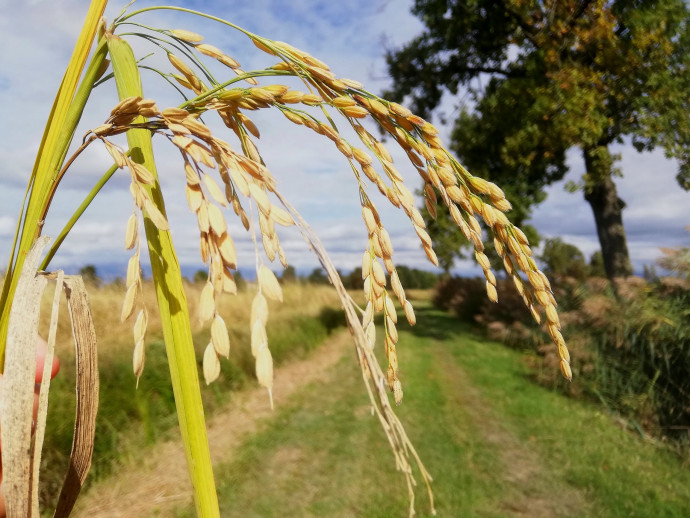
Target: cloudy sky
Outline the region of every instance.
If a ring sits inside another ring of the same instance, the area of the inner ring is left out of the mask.
[[[0,139],[0,261],[6,262],[22,197],[49,110],[88,6],[87,0],[30,0],[22,2],[0,1],[0,92],[4,98]],[[327,62],[338,76],[361,80],[371,92],[379,92],[388,85],[383,49],[401,45],[421,31],[421,23],[409,13],[411,0],[290,1],[256,0],[252,2],[201,1],[171,2],[218,15],[261,35],[290,43]],[[328,141],[311,134],[310,130],[290,124],[278,113],[250,114],[262,132],[259,148],[285,196],[298,208],[324,242],[338,267],[347,271],[358,264],[367,239],[360,216],[357,188],[347,164]],[[628,204],[624,214],[631,254],[637,271],[656,259],[659,247],[687,245],[688,205],[690,194],[681,191],[675,182],[676,162],[665,159],[662,152],[639,154],[629,146],[618,147],[624,178],[618,182],[620,196]],[[117,174],[84,216],[53,262],[52,267],[72,270],[86,264],[109,265],[125,263],[129,255],[123,250],[124,226],[133,205],[129,196],[127,176]],[[564,181],[579,179],[584,167],[576,153],[571,154],[569,177],[549,189],[548,200],[535,210],[532,222],[544,237],[559,237],[578,246],[587,256],[599,248],[592,216],[580,193],[570,194],[563,190]],[[181,262],[188,272],[202,267],[198,254],[198,230],[184,200],[184,176],[173,149],[162,141],[155,150],[170,222]],[[275,61],[257,50],[242,34],[212,22],[179,13],[159,12],[140,17],[141,23],[162,28],[188,29],[204,35],[207,41],[238,59],[245,69],[261,69]],[[54,237],[90,188],[111,163],[106,151],[95,145],[79,158],[59,189],[43,232]],[[430,268],[405,215],[371,192],[394,242],[398,264]],[[105,84],[94,93],[77,136],[102,123],[117,99],[112,84]],[[279,233],[290,263],[303,272],[318,265],[295,231]],[[153,74],[144,74],[145,95],[156,99],[160,108],[178,104],[181,100]],[[253,246],[237,222],[230,224],[240,253],[241,268],[253,265]],[[400,153],[393,155],[412,190],[420,183],[411,170],[405,171]],[[110,20],[123,8],[124,1],[111,1],[105,16]],[[131,40],[137,54],[142,57],[152,50],[136,38]],[[146,63],[168,69],[167,60],[153,56]],[[457,109],[453,99],[447,99],[443,108],[447,117]],[[472,271],[470,263],[458,265],[458,271]],[[134,7],[153,5],[150,1],[138,1]]]

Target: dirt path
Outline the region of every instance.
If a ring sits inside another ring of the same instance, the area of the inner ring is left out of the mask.
[[[158,444],[145,454],[136,465],[126,465],[117,470],[109,477],[97,483],[81,498],[73,516],[87,518],[110,518],[140,516],[172,516],[175,508],[185,505],[192,500],[191,486],[187,472],[183,447],[179,439]],[[232,458],[233,453],[246,437],[260,429],[264,421],[272,415],[265,389],[255,388],[237,392],[226,409],[219,409],[207,424],[213,465]],[[350,351],[349,344],[350,337],[346,331],[340,331],[306,358],[290,362],[275,371],[274,397],[275,403],[278,408],[298,389],[314,382],[328,380],[331,369],[343,355]]]
[[[443,373],[449,385],[463,388],[453,392],[453,397],[469,414],[471,418],[483,430],[483,439],[498,453],[502,469],[499,477],[508,482],[510,489],[496,505],[507,516],[549,518],[577,516],[587,505],[586,496],[573,487],[557,484],[550,475],[549,470],[541,461],[535,449],[530,449],[529,445],[512,433],[502,422],[500,418],[493,410],[490,403],[472,383],[468,378],[467,374],[446,348],[440,346],[435,348],[434,352],[444,366]]]

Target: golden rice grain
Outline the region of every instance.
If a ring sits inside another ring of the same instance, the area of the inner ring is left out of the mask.
[[[131,257],[128,262],[126,280],[126,285],[130,286],[134,283],[140,281],[140,271],[139,256],[137,252],[136,254]]]
[[[187,184],[186,187],[185,192],[189,208],[194,212],[198,211],[203,201],[203,194],[200,185],[193,185]]]
[[[249,182],[249,190],[252,197],[256,202],[259,208],[267,217],[270,213],[271,208],[271,204],[266,193],[265,189],[260,186],[255,182]]]
[[[437,256],[435,252],[431,246],[429,246],[423,245],[423,248],[427,256],[431,263],[437,266],[439,265]]]
[[[546,291],[544,290],[535,290],[534,295],[535,298],[542,306],[546,307],[551,305],[551,302],[549,297]],[[554,310],[555,312],[555,307]]]
[[[220,356],[229,357],[230,349],[230,342],[227,327],[224,321],[220,315],[216,314],[211,326],[211,341],[216,352]]]
[[[373,321],[373,319],[368,325],[365,330],[365,334],[367,341],[371,347],[373,349],[376,344],[376,327]]]
[[[124,168],[127,164],[127,159],[124,153],[112,143],[106,140],[103,140],[106,149],[111,156],[118,167],[119,168]]]
[[[137,388],[139,379],[143,371],[145,362],[145,345],[143,339],[135,344],[133,355],[133,372],[136,377]]]
[[[121,321],[123,322],[133,313],[135,302],[138,292],[139,285],[136,282],[128,286],[123,302],[121,313]]]
[[[353,147],[352,150],[354,158],[358,162],[363,166],[367,165],[371,165],[373,162],[372,158],[368,154],[362,150],[358,148]]]
[[[252,302],[250,317],[250,321],[253,326],[255,322],[260,321],[264,326],[268,319],[268,306],[267,301],[262,292],[257,292]]]
[[[141,164],[136,163],[130,160],[127,164],[134,178],[140,183],[148,185],[152,184],[155,180],[153,175],[146,167]]]
[[[498,210],[502,212],[507,212],[511,210],[512,209],[512,205],[510,203],[507,199],[503,198],[504,199],[496,200],[494,202],[494,207]]]
[[[177,38],[192,43],[197,43],[203,41],[203,36],[193,32],[186,30],[172,29],[174,30],[170,30],[170,33]]]
[[[486,283],[486,287],[487,295],[490,301],[494,302],[498,302],[498,298],[496,289],[495,285],[491,283],[487,280]]]
[[[167,56],[171,64],[181,73],[189,80],[189,77],[194,75],[193,71],[179,58],[175,55],[171,53],[168,53]]]
[[[394,323],[397,323],[397,312],[392,298],[386,294],[384,299],[384,303],[386,315],[390,317]]]
[[[393,385],[393,392],[394,398],[396,405],[400,405],[402,402],[403,398],[403,394],[402,385],[399,379],[395,379]]]
[[[129,250],[135,246],[138,239],[138,231],[137,233],[138,220],[137,216],[134,212],[128,219],[126,230],[125,239],[125,248]]]
[[[168,222],[164,215],[160,211],[154,203],[147,197],[144,203],[144,207],[146,214],[151,220],[158,229],[164,231],[169,230]]]
[[[263,293],[270,299],[282,302],[283,298],[282,289],[274,273],[269,268],[262,264],[258,273],[258,281]]]
[[[529,310],[532,317],[538,325],[541,323],[541,315],[536,307],[532,305],[529,305]]]
[[[227,201],[225,195],[214,179],[210,175],[206,174],[202,176],[204,183],[211,197],[217,203],[223,206],[227,206]]]
[[[235,71],[239,76],[245,72],[240,69],[240,63],[233,58],[225,54],[220,57],[216,58],[219,62]],[[252,84],[252,82],[248,79],[246,80]],[[254,83],[255,85],[255,80]]]
[[[257,38],[252,38],[252,43],[258,48],[264,52],[271,55],[276,55],[276,51],[271,48],[261,40]],[[268,42],[270,40],[264,40]]]
[[[386,317],[386,331],[388,336],[393,343],[397,343],[399,338],[396,326],[391,317],[388,314]]]
[[[211,319],[214,315],[216,311],[214,293],[214,288],[211,282],[206,282],[201,292],[198,309],[198,318],[202,323]]]
[[[337,108],[343,108],[353,106],[357,105],[356,104],[355,100],[351,97],[347,95],[342,95],[344,96],[340,96],[333,98],[330,102],[330,104]]]
[[[256,374],[259,384],[267,389],[269,393],[271,408],[273,408],[272,392],[273,382],[273,360],[269,348],[265,346],[258,351],[256,362]]]
[[[386,276],[382,267],[379,261],[374,260],[372,263],[372,276],[375,283],[380,286],[386,286]]]
[[[201,233],[206,234],[210,233],[210,222],[208,214],[208,209],[209,203],[203,200],[197,211],[197,220],[199,229]]]
[[[573,380],[572,379],[572,371],[569,363],[563,359],[562,358],[559,365],[562,373],[562,375],[569,381]]]
[[[323,100],[320,96],[313,94],[303,94],[301,100],[302,103],[310,106],[319,104],[323,102]]]
[[[404,312],[409,325],[414,326],[416,323],[416,317],[413,306],[408,299],[403,305]]]
[[[251,345],[251,351],[254,357],[258,356],[258,351],[262,348],[267,346],[267,337],[265,328],[264,323],[257,319],[252,326],[250,343]]]
[[[220,361],[212,343],[209,343],[205,349],[203,359],[203,373],[206,384],[208,385],[217,379],[220,373]]]
[[[279,102],[287,104],[292,104],[301,102],[305,94],[303,92],[295,90],[290,90],[285,93],[279,96]]]
[[[213,45],[207,44],[202,43],[195,46],[196,50],[205,55],[216,59],[220,59],[224,55],[222,51]]]
[[[479,265],[481,266],[483,270],[487,270],[491,268],[491,266],[489,258],[484,253],[480,252],[475,252],[475,257]]]
[[[337,148],[345,157],[349,158],[353,158],[354,154],[351,146],[342,138],[338,138],[335,142]]]
[[[138,314],[133,327],[134,342],[137,343],[144,340],[148,324],[148,318],[146,310],[142,308]]]
[[[230,294],[237,294],[237,285],[231,272],[224,267],[222,271],[223,279],[223,291]]]
[[[226,222],[224,217],[219,207],[213,204],[207,204],[210,229],[215,236],[222,236],[226,231]]]
[[[373,306],[371,302],[372,301],[368,301],[363,314],[362,319],[362,327],[366,329],[367,326],[373,321],[374,313]]]
[[[362,214],[365,224],[370,235],[376,234],[378,232],[379,226],[376,220],[375,215],[371,207],[367,205],[362,207]]]

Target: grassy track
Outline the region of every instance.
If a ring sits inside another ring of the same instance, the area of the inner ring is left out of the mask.
[[[399,410],[410,436],[435,479],[438,516],[530,516],[673,517],[690,516],[690,473],[672,454],[621,429],[597,409],[532,384],[519,353],[475,337],[448,315],[427,309],[419,311],[418,325],[401,333],[399,352],[406,398]],[[346,356],[330,372],[326,382],[305,387],[279,408],[266,427],[250,438],[231,456],[233,460],[216,467],[223,517],[257,517],[315,516],[342,517],[359,516],[374,517],[407,516],[407,497],[402,476],[394,471],[393,460],[377,421],[371,417],[359,375],[351,354]],[[417,511],[421,517],[429,514],[423,489],[418,489]],[[193,516],[191,507],[177,511],[179,517]]]

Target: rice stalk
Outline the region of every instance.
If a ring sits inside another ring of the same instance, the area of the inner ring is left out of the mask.
[[[439,264],[416,201],[385,144],[366,129],[364,123],[373,123],[402,149],[423,182],[424,201],[431,214],[436,214],[436,203],[444,203],[464,236],[475,246],[475,258],[484,271],[488,299],[497,301],[496,278],[484,250],[485,229],[533,318],[539,323],[544,315],[546,327],[557,347],[562,374],[570,380],[569,358],[549,281],[535,264],[526,236],[504,216],[511,208],[500,187],[470,174],[445,148],[434,126],[403,107],[374,95],[357,81],[338,77],[325,62],[288,44],[259,36],[218,18],[184,8],[152,7],[119,16],[102,37],[87,75],[65,118],[66,131],[56,143],[48,130],[49,158],[38,160],[24,226],[14,267],[19,267],[31,233],[38,235],[54,191],[74,159],[90,144],[101,141],[115,162],[114,168],[129,172],[134,211],[127,224],[125,247],[134,252],[127,269],[127,291],[120,314],[123,321],[135,314],[133,368],[138,380],[144,369],[148,311],[143,302],[140,267],[139,218],[143,220],[181,430],[199,516],[218,516],[218,506],[210,461],[187,304],[153,158],[152,135],[164,136],[180,153],[184,170],[186,201],[198,223],[200,254],[208,269],[208,279],[200,295],[196,312],[201,323],[211,322],[211,339],[203,354],[203,375],[209,384],[221,373],[220,357],[229,355],[228,329],[217,308],[222,293],[237,294],[234,276],[239,260],[223,209],[230,206],[254,241],[258,282],[248,319],[257,380],[272,396],[273,362],[267,338],[268,300],[283,301],[282,289],[265,261],[289,264],[276,227],[296,225],[326,271],[343,304],[367,391],[392,449],[397,468],[404,474],[410,497],[409,515],[414,514],[414,462],[426,485],[434,513],[431,480],[395,413],[388,396],[398,405],[404,397],[397,356],[398,331],[394,297],[412,326],[417,318],[396,270],[394,245],[376,206],[376,193],[407,216],[430,263]],[[365,307],[359,309],[349,296],[325,250],[302,217],[281,194],[257,143],[261,133],[248,112],[276,108],[292,123],[329,139],[349,164],[358,187],[363,222],[369,237],[362,263]],[[169,9],[202,16],[239,30],[265,53],[279,61],[265,70],[245,71],[236,60],[191,31],[152,28],[130,21],[135,14],[158,9]],[[129,44],[113,32],[126,24],[137,28],[132,37],[141,37],[164,50],[173,72],[156,71],[186,91],[184,104],[160,110],[153,100],[144,98],[137,63]],[[103,69],[106,51],[110,56],[120,101],[103,124],[88,133],[76,154],[63,167],[65,150],[88,95]],[[216,114],[240,144],[235,148],[212,132],[200,116]],[[382,315],[387,368],[384,373],[373,351],[376,340],[375,314]],[[237,77],[219,82],[203,63],[210,57],[231,70]],[[305,91],[278,84],[259,84],[262,77],[298,77]],[[3,295],[3,327],[15,277],[10,267]],[[334,120],[345,120],[357,137],[348,142]],[[127,132],[128,150],[121,149],[109,138]]]
[[[208,517],[218,516],[218,506],[203,411],[187,304],[178,262],[170,234],[157,219],[159,215],[166,218],[162,194],[157,179],[150,132],[144,129],[130,129],[126,135],[134,163],[142,166],[153,175],[153,183],[143,188],[149,196],[144,222],[159,310],[180,427],[194,492],[196,509],[199,516]],[[109,33],[106,37],[119,95],[122,100],[141,95],[142,89],[136,61],[129,45],[118,37]],[[131,122],[146,121],[141,114]],[[152,218],[151,207],[159,212]]]
[[[75,95],[80,76],[89,54],[90,49],[96,35],[107,0],[92,0],[88,13],[50,113],[31,176],[27,186],[26,209],[18,219],[17,229],[6,273],[6,279],[0,299],[0,369],[3,369],[9,314],[19,276],[17,272],[21,271],[25,257],[36,239],[40,236],[43,223],[50,201],[51,195],[58,181],[57,174],[61,168],[78,122],[94,83],[102,69],[106,54],[104,44],[94,53],[91,63],[78,91]]]

